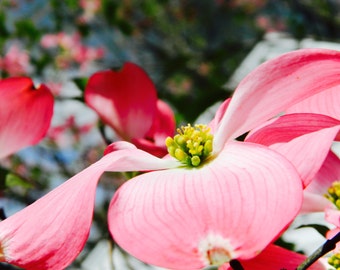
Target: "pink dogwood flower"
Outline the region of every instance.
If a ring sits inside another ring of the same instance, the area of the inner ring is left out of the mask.
[[[0,57],[0,69],[8,74],[8,76],[21,76],[25,75],[29,72],[30,68],[30,57],[27,51],[21,49],[19,45],[14,43],[15,44],[12,44],[3,58]]]
[[[118,71],[107,70],[98,72],[91,76],[85,90],[85,101],[88,106],[98,113],[103,122],[112,128],[121,139],[131,142],[139,148],[155,155],[161,157],[167,154],[167,150],[164,142],[167,137],[173,135],[175,130],[175,122],[174,115],[170,107],[164,102],[158,99],[156,90],[153,83],[144,70],[135,64],[128,62]]]
[[[211,265],[226,267],[232,259],[250,263],[262,262],[261,268],[257,266],[251,269],[267,269],[263,265],[267,261],[261,255],[263,250],[270,265],[276,264],[284,267],[281,249],[274,248],[271,244],[289,224],[299,212],[303,197],[303,186],[315,176],[310,171],[319,170],[323,162],[322,158],[339,130],[339,121],[314,114],[320,124],[319,129],[316,122],[310,122],[310,114],[283,117],[293,130],[284,140],[278,139],[278,149],[270,147],[275,144],[274,138],[269,145],[247,141],[239,142],[236,138],[276,117],[298,102],[340,84],[340,52],[316,49],[291,52],[261,65],[244,79],[237,88],[232,98],[223,104],[210,124],[210,129],[204,125],[187,126],[180,129],[178,135],[165,141],[171,155],[160,158],[139,149],[129,142],[117,142],[112,144],[101,159],[31,205],[0,223],[0,259],[27,269],[63,269],[73,261],[82,249],[88,236],[92,218],[96,185],[103,171],[137,171],[144,172],[123,184],[116,192],[111,202],[108,213],[109,229],[114,240],[129,253],[146,262],[172,269],[199,269]],[[306,165],[300,162],[303,158],[307,160]],[[309,149],[312,144],[320,146]],[[296,125],[291,125],[296,118]]]
[[[103,58],[105,53],[104,48],[100,47],[92,47],[84,45],[80,33],[76,32],[72,34],[68,34],[63,32],[60,32],[56,34],[47,34],[43,36],[40,42],[42,47],[46,49],[58,49],[58,54],[55,58],[55,63],[57,67],[63,69],[68,68],[75,64],[79,64],[81,69],[84,70],[95,61]]]
[[[43,138],[49,128],[53,112],[53,97],[49,90],[46,86],[42,85],[36,88],[30,78],[22,77],[10,78],[0,80],[0,158],[3,158],[27,146],[36,144]]]

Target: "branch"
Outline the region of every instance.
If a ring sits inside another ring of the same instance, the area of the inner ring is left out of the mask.
[[[329,252],[335,249],[336,245],[340,240],[340,232],[339,232],[332,238],[328,240],[321,246],[310,256],[301,264],[298,266],[297,270],[305,270],[320,258]]]

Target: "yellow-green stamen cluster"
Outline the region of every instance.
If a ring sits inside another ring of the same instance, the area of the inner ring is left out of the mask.
[[[203,124],[192,126],[190,124],[186,126],[183,126],[179,129],[177,129],[178,134],[173,137],[175,138],[168,137],[165,142],[168,150],[169,154],[177,159],[183,163],[189,166],[197,167],[207,158],[212,151],[213,145],[213,136],[210,132],[210,128]]]
[[[328,194],[325,195],[325,197],[329,200],[339,209],[340,209],[340,181],[336,181],[332,183],[332,186],[328,188]]]
[[[335,254],[328,259],[328,263],[332,266],[337,270],[340,270],[340,254],[338,253],[339,254]]]

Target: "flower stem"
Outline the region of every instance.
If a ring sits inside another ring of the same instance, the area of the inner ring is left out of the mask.
[[[339,232],[332,238],[328,240],[321,246],[310,256],[301,264],[298,266],[297,270],[305,270],[320,258],[324,255],[336,248],[336,242],[337,244],[340,240],[340,232]]]
[[[98,128],[99,128],[100,135],[101,135],[104,141],[107,145],[109,145],[113,142],[112,141],[108,139],[105,129],[105,127],[104,122],[103,124],[100,120],[99,124]]]

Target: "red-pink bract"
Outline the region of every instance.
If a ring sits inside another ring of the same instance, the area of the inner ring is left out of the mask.
[[[175,122],[174,115],[170,107],[162,101],[157,99],[157,93],[153,83],[144,70],[135,64],[128,62],[124,64],[121,70],[115,71],[109,70],[97,72],[91,76],[86,86],[85,93],[85,100],[88,106],[98,113],[103,122],[113,128],[119,137],[125,140],[132,142],[139,148],[160,157],[164,156],[167,153],[164,141],[167,136],[172,136],[175,130]]]
[[[44,136],[49,128],[53,112],[53,97],[48,88],[43,85],[35,88],[31,79],[24,77],[17,77],[0,80],[0,158],[7,156],[25,147],[38,143]]]

